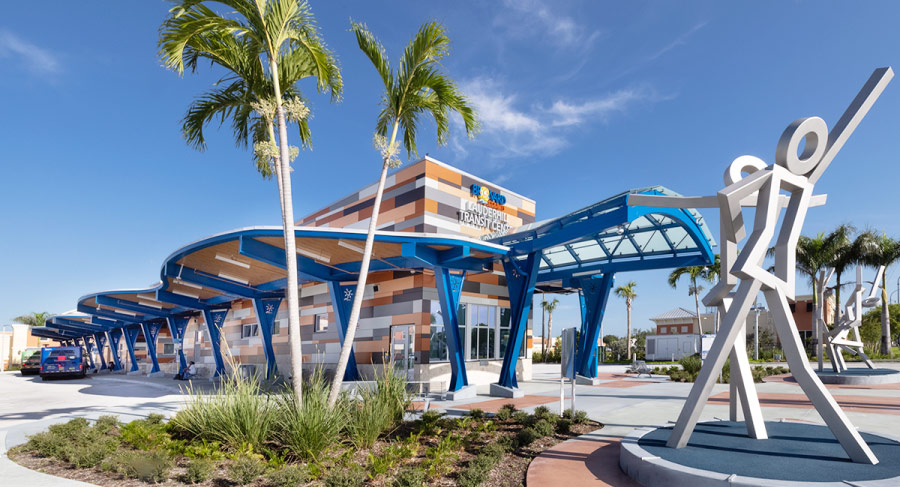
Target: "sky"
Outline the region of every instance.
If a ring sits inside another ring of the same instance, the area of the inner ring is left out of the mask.
[[[382,87],[373,67],[356,46],[349,21],[364,22],[383,43],[395,64],[415,30],[426,21],[442,22],[453,42],[443,66],[476,108],[483,127],[475,139],[467,139],[457,123],[447,146],[437,146],[433,125],[426,124],[417,138],[420,155],[426,154],[537,200],[537,219],[553,218],[630,188],[661,185],[686,195],[712,195],[722,187],[722,174],[734,158],[749,153],[771,164],[779,136],[792,120],[817,115],[833,126],[873,70],[882,66],[900,67],[900,2],[583,2],[561,1],[358,2],[310,1],[324,39],[339,59],[344,81],[343,100],[334,104],[309,81],[299,85],[310,101],[314,150],[301,153],[292,176],[295,216],[303,216],[377,179],[381,161],[371,142]],[[102,290],[145,287],[158,281],[161,262],[173,250],[208,235],[246,226],[281,224],[276,185],[258,176],[248,151],[235,146],[229,128],[208,130],[208,149],[201,153],[184,144],[179,121],[191,100],[212,87],[222,74],[207,67],[181,77],[163,67],[157,54],[157,30],[172,4],[154,0],[73,2],[58,0],[36,6],[27,1],[5,5],[0,30],[0,323],[30,311],[62,312],[74,308],[79,296]],[[900,168],[894,155],[900,152],[900,81],[896,80],[885,91],[816,186],[816,193],[828,193],[828,205],[810,210],[803,232],[810,236],[846,223],[900,237]],[[651,328],[649,318],[675,307],[694,308],[685,283],[672,290],[666,283],[666,270],[617,275],[617,283],[637,282],[633,328]],[[604,334],[625,334],[625,301],[612,297],[603,322]],[[554,316],[554,333],[580,322],[577,298],[566,296]],[[896,289],[900,271],[896,265],[887,272],[891,293]],[[716,211],[702,210],[717,237]],[[799,280],[798,294],[809,292]]]

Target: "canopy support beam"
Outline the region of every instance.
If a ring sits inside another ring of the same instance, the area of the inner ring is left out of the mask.
[[[329,281],[328,285],[332,303],[333,313],[338,324],[337,329],[340,344],[343,345],[349,324],[349,319],[353,302],[356,285],[342,285],[337,281]],[[356,381],[360,379],[357,363],[355,357],[355,346],[351,346],[351,350],[345,371],[343,381]]]
[[[576,370],[579,375],[592,379],[597,376],[597,344],[602,328],[602,322],[606,305],[614,283],[614,273],[604,273],[601,277],[592,277],[580,280],[579,284],[583,298],[582,303],[582,324],[581,337],[576,354]]]
[[[537,281],[541,257],[541,251],[536,251],[528,254],[526,258],[518,262],[509,258],[503,262],[507,283],[511,308],[510,333],[509,340],[505,353],[499,379],[497,384],[500,388],[507,389],[513,394],[518,388],[516,371],[519,355],[530,315],[534,290]],[[495,388],[492,387],[492,395]]]
[[[266,379],[269,380],[274,378],[277,374],[277,367],[276,358],[272,341],[274,321],[283,298],[254,298],[253,302],[263,343],[263,349],[266,360]]]

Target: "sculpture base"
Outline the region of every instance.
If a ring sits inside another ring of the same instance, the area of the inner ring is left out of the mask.
[[[827,369],[822,372],[817,372],[818,376],[823,383],[828,384],[858,385],[871,385],[900,383],[900,371],[891,369],[852,368],[840,373],[835,373],[832,369]]]
[[[519,398],[524,397],[524,391],[518,388],[513,388],[502,386],[496,383],[492,383],[490,386],[490,396],[494,397],[509,398]]]
[[[698,424],[687,446],[678,450],[665,446],[673,427],[637,429],[622,441],[619,464],[624,472],[645,487],[719,486],[764,487],[882,487],[900,484],[900,441],[885,436],[861,433],[880,462],[875,465],[852,463],[827,426],[796,422],[766,422],[769,439],[759,440],[748,437],[744,422],[714,421]]]
[[[449,391],[444,394],[444,399],[450,401],[457,401],[467,399],[471,399],[477,397],[476,386],[474,385],[469,385],[463,387],[458,390],[454,391]]]
[[[591,378],[576,374],[575,380],[577,385],[585,385],[596,386],[601,383],[599,379],[595,377]]]

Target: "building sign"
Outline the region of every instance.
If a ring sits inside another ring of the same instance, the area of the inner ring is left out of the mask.
[[[510,227],[505,209],[506,197],[483,186],[472,184],[470,188],[471,195],[476,197],[476,201],[466,201],[463,208],[459,210],[459,222],[468,226],[486,230],[493,234],[502,235],[507,233]]]

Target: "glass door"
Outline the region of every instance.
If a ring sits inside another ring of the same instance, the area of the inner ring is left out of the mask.
[[[415,351],[414,346],[414,325],[397,325],[391,327],[391,361],[396,372],[408,380],[414,380]]]

